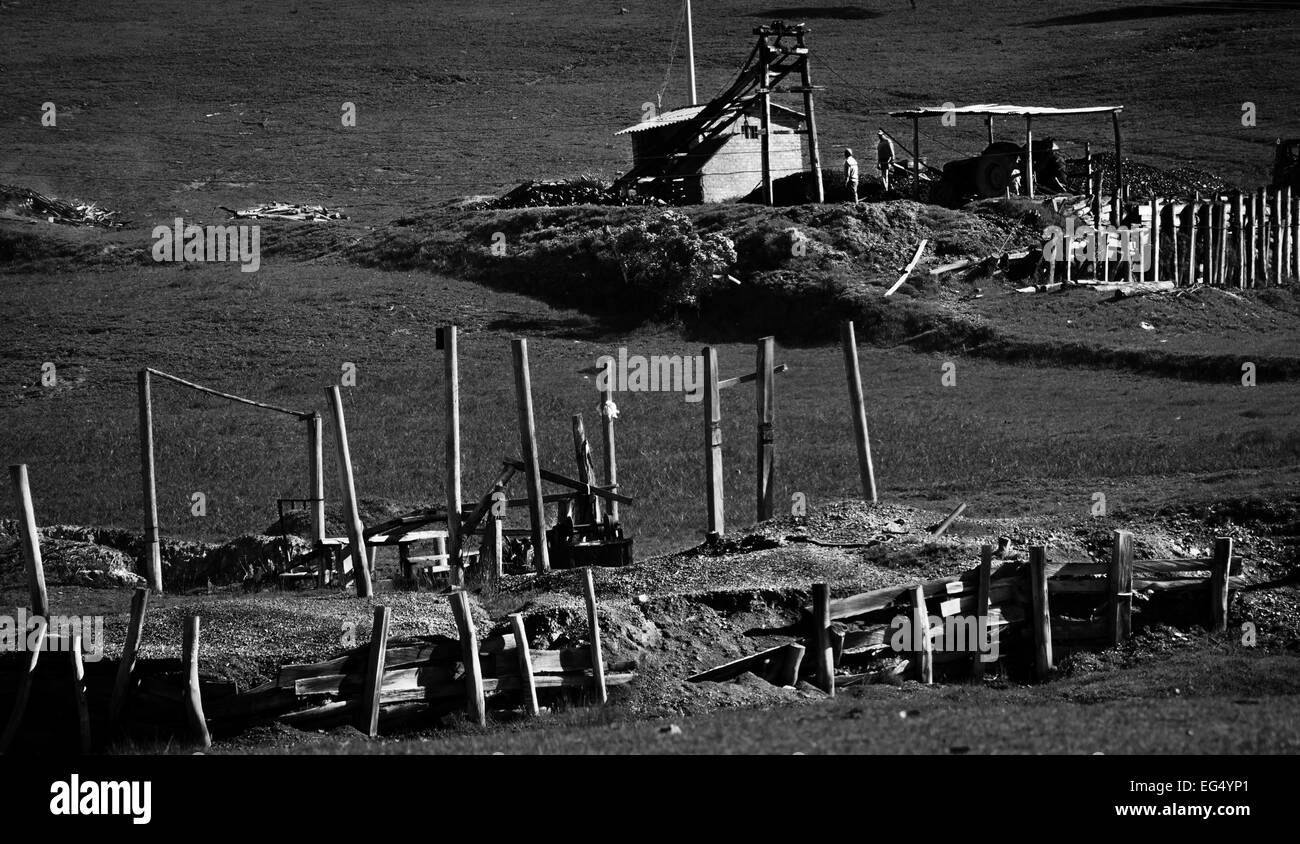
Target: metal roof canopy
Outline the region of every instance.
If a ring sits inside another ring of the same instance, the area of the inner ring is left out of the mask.
[[[951,114],[965,114],[991,116],[1016,116],[1069,115],[1120,112],[1125,106],[1099,106],[1064,108],[1037,106],[1022,106],[998,104],[978,104],[948,108],[928,108],[912,109],[887,112],[892,117],[916,118],[923,117],[941,117]]]
[[[661,112],[654,117],[614,133],[617,136],[645,131],[684,122],[695,117],[705,109],[705,105],[697,105]],[[784,106],[778,103],[771,103],[770,108],[804,120],[806,115],[798,110]],[[739,102],[739,111],[743,111],[760,101],[756,98],[748,98]]]

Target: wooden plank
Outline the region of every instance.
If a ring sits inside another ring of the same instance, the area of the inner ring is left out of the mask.
[[[149,587],[160,594],[163,590],[160,540],[157,509],[156,480],[152,416],[151,377],[148,369],[141,369],[138,374],[139,430],[141,445],[141,467],[144,513],[144,552],[143,568]]]
[[[1215,537],[1214,556],[1211,570],[1210,587],[1210,631],[1221,632],[1226,631],[1229,599],[1229,572],[1233,549],[1233,540],[1229,537]]]
[[[27,575],[30,606],[33,614],[44,617],[49,616],[49,606],[38,530],[35,517],[26,463],[9,466],[18,515],[19,544]]]
[[[758,523],[772,519],[774,509],[774,481],[775,459],[774,428],[774,358],[775,352],[774,337],[769,336],[760,339],[756,345],[756,404],[757,426],[756,449],[756,512]]]
[[[463,591],[456,591],[448,599],[455,617],[462,649],[462,659],[465,669],[464,685],[467,702],[467,712],[470,718],[480,726],[486,726],[485,686],[478,651],[475,626],[470,607],[468,594]]]
[[[963,513],[967,506],[966,502],[962,502],[953,510],[948,515],[938,527],[934,531],[932,535],[936,537],[943,535],[956,519]]]
[[[465,684],[459,682],[406,689],[396,689],[382,693],[381,701],[384,706],[402,702],[457,699],[466,694]],[[585,674],[534,675],[535,688],[585,688],[591,685],[591,676]],[[484,693],[521,690],[523,684],[518,676],[483,679]],[[636,678],[635,673],[611,673],[606,675],[606,686],[626,685]]]
[[[932,684],[934,677],[934,658],[933,643],[930,632],[930,627],[923,586],[919,583],[911,588],[910,596],[911,606],[911,631],[914,638],[913,649],[919,641],[920,651],[914,651],[914,663],[916,667],[916,679],[925,684]]]
[[[515,650],[517,657],[517,666],[523,692],[525,708],[530,715],[537,716],[540,712],[537,698],[536,685],[533,675],[534,669],[522,615],[518,613],[510,614],[513,632],[518,646]]]
[[[1107,616],[1109,641],[1112,646],[1119,645],[1131,635],[1131,621],[1133,566],[1133,539],[1130,531],[1116,530],[1113,534],[1112,550],[1107,581],[1109,597],[1109,604]]]
[[[928,243],[928,239],[922,239],[911,261],[907,264],[899,278],[884,294],[885,297],[892,296],[906,281],[919,261],[925,248]]]
[[[456,325],[446,325],[441,330],[442,334],[445,405],[445,420],[444,449],[446,465],[445,488],[448,517],[448,537],[451,555],[449,581],[454,586],[464,583],[462,549],[463,545],[460,521],[456,514],[461,513],[462,499],[460,413],[458,341],[458,330]]]
[[[981,546],[981,560],[978,571],[976,606],[975,611],[977,616],[987,627],[990,622],[990,589],[992,566],[992,559],[995,549],[993,545],[986,544]],[[975,653],[971,665],[973,677],[978,680],[983,678],[985,674],[985,662],[981,657],[981,653]]]
[[[782,644],[733,660],[698,673],[687,678],[687,682],[722,682],[736,678],[748,672],[761,675],[771,665],[784,661],[789,644]],[[800,647],[801,654],[804,649]]]
[[[817,583],[812,586],[813,604],[812,622],[813,626],[812,642],[814,647],[813,658],[816,685],[824,692],[833,697],[835,693],[835,682],[833,666],[833,654],[830,639],[830,604],[828,583]]]
[[[549,650],[532,650],[530,658],[534,674],[592,670],[593,666],[591,650],[587,648],[565,648]],[[512,648],[492,656],[497,676],[514,673],[518,668],[518,648]]]
[[[531,534],[535,566],[538,574],[550,571],[549,554],[546,538],[546,524],[542,493],[541,478],[526,339],[519,338],[512,341],[512,355],[515,380],[518,425],[526,483],[527,496],[530,502],[529,510]]]
[[[26,670],[21,674],[15,699],[4,731],[0,736],[0,756],[7,752],[21,725],[29,701],[35,673],[48,631],[46,617],[34,617],[35,631],[35,639],[28,630],[28,660]]]
[[[127,631],[122,655],[119,661],[110,704],[110,728],[115,732],[119,730],[122,714],[131,688],[132,676],[142,635],[150,594],[148,588],[138,588],[133,594]]]
[[[1072,578],[1092,577],[1098,575],[1106,575],[1110,570],[1110,563],[1096,563],[1067,562],[1054,565],[1049,563],[1048,568],[1049,578],[1065,579]]]
[[[702,354],[705,366],[704,407],[704,433],[707,523],[707,534],[710,539],[721,537],[725,532],[722,436],[720,399],[718,383],[718,366],[716,350],[711,347],[704,347]]]
[[[391,614],[391,609],[386,606],[378,606],[374,608],[371,639],[368,648],[367,662],[364,674],[364,683],[358,711],[358,727],[372,738],[377,736],[380,704],[379,697],[383,682]]]
[[[594,688],[597,698],[602,705],[607,703],[608,697],[605,680],[605,672],[601,647],[599,622],[593,577],[591,568],[585,568],[583,579],[584,596],[588,620],[588,628],[593,674]]]
[[[758,381],[758,372],[738,376],[719,380],[718,385],[720,390],[727,389],[753,382]],[[788,371],[788,364],[777,364],[772,367],[772,373],[780,373]]]
[[[211,739],[204,714],[199,676],[200,618],[196,615],[190,615],[186,622],[183,638],[183,660],[187,667],[187,679],[185,703],[185,715],[194,740],[206,748],[211,747]]]
[[[491,510],[493,503],[493,497],[496,492],[504,490],[505,486],[511,481],[518,470],[510,461],[505,461],[503,470],[498,476],[492,488],[482,496],[478,504],[472,512],[462,520],[461,535],[467,535],[475,531],[482,520]]]
[[[1046,679],[1053,666],[1049,592],[1046,570],[1046,549],[1042,546],[1030,546],[1028,567],[1032,610],[1031,630],[1033,635],[1034,651],[1034,672],[1037,679],[1041,681]]]
[[[605,378],[605,388],[601,392],[601,403],[602,433],[604,456],[605,484],[612,492],[617,492],[617,462],[614,427],[614,421],[617,410],[613,400],[614,362],[612,358],[606,363]],[[607,499],[610,522],[616,527],[619,522],[619,511],[617,499]]]
[[[352,575],[358,597],[370,597],[373,593],[369,562],[367,558],[364,527],[359,513],[353,468],[340,389],[339,385],[333,385],[328,392],[335,429],[336,447],[341,490],[343,498],[344,514],[352,560]],[[342,573],[344,581],[349,573],[346,561]]]
[[[854,430],[854,438],[858,459],[863,498],[877,503],[877,491],[871,451],[854,325],[852,321],[846,321],[841,324],[841,342],[849,391],[850,413]]]
[[[793,686],[797,684],[801,665],[805,652],[805,646],[797,643],[786,644],[782,650],[783,655],[774,662],[763,676],[776,686]]]
[[[610,501],[615,501],[630,504],[635,503],[633,498],[593,484],[585,484],[575,479],[544,469],[540,469],[539,474],[542,480],[568,487],[584,495],[595,495]],[[509,467],[522,471],[526,470],[526,464],[521,461],[508,460],[503,463]]]
[[[80,753],[84,755],[91,752],[92,744],[91,727],[86,685],[82,636],[78,633],[73,633],[71,637],[70,660],[74,702],[77,714]]]

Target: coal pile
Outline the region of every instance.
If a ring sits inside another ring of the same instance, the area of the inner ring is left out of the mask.
[[[648,204],[654,201],[634,196],[625,196],[613,191],[608,185],[592,178],[571,181],[525,182],[489,203],[489,208],[500,209],[543,207],[559,207],[588,204],[593,205],[620,206]]]
[[[1191,198],[1198,193],[1204,197],[1216,194],[1235,191],[1237,187],[1211,172],[1185,165],[1164,169],[1144,164],[1125,158],[1123,162],[1125,179],[1131,198]],[[1114,153],[1100,153],[1093,156],[1094,167],[1102,171],[1103,193],[1113,190]],[[1068,165],[1070,178],[1082,186],[1085,176],[1087,163],[1082,159],[1073,159]]]

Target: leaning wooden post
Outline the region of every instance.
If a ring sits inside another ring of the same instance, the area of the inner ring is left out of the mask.
[[[991,643],[993,635],[998,635],[993,631],[990,615],[991,573],[993,554],[996,546],[986,544],[981,546],[981,561],[978,569],[976,599],[976,614],[979,632],[988,637],[987,641]],[[976,679],[982,679],[985,674],[985,664],[982,647],[986,642],[982,640],[976,651],[972,665],[972,676]]]
[[[458,630],[465,676],[468,715],[480,726],[486,726],[485,692],[475,626],[470,608],[468,592],[459,590],[448,596]]]
[[[716,350],[705,346],[702,352],[705,368],[704,407],[705,421],[706,501],[708,513],[707,534],[711,542],[725,534],[723,463],[721,413],[717,355]]]
[[[1051,622],[1046,565],[1046,550],[1044,546],[1029,546],[1029,569],[1032,605],[1031,625],[1034,645],[1034,672],[1037,680],[1045,680],[1053,666]]]
[[[926,606],[923,586],[919,583],[910,591],[911,619],[910,617],[913,639],[913,649],[912,658],[915,664],[915,678],[925,684],[932,684],[934,676],[933,644],[928,612]]]
[[[1123,168],[1122,145],[1122,138],[1119,115],[1119,111],[1112,111],[1112,118],[1115,152],[1114,177],[1115,181],[1113,203],[1113,225],[1119,226],[1120,222],[1123,197],[1125,192],[1125,186]]]
[[[110,727],[114,733],[120,730],[122,714],[131,689],[132,675],[143,631],[150,593],[147,588],[138,588],[132,598],[128,627],[122,655],[119,661],[110,704]]]
[[[149,369],[141,369],[138,374],[139,412],[139,426],[141,445],[141,466],[145,522],[144,527],[144,568],[146,578],[151,589],[159,593],[163,591],[160,539],[158,522],[152,415],[151,383]]]
[[[29,700],[40,655],[44,649],[48,626],[47,620],[43,615],[34,618],[35,625],[34,638],[31,631],[26,631],[29,648],[27,667],[20,677],[17,693],[5,728],[0,737],[0,756],[7,752],[21,725]]]
[[[461,513],[462,503],[460,417],[458,366],[457,326],[449,325],[442,328],[444,356],[446,492],[448,536],[450,548],[449,571],[449,580],[454,586],[464,583],[462,567]]]
[[[769,336],[760,339],[757,344],[756,355],[756,408],[758,421],[756,454],[757,458],[757,521],[762,522],[771,519],[774,511],[774,474],[775,458],[774,435],[774,338]]]
[[[1150,279],[1153,283],[1159,281],[1160,239],[1160,220],[1161,206],[1159,198],[1152,198],[1151,205],[1150,248],[1152,257]]]
[[[600,631],[593,577],[591,569],[587,567],[584,571],[584,596],[588,620],[588,628],[590,643],[590,652],[593,670],[594,690],[600,703],[605,704],[608,699],[600,635]]]
[[[589,485],[596,483],[584,421],[581,414],[572,414],[571,424],[577,480]],[[574,524],[596,525],[599,521],[599,499],[596,495],[586,496],[579,495],[575,500]]]
[[[1189,222],[1188,264],[1188,286],[1195,286],[1198,282],[1197,247],[1197,234],[1199,206],[1199,192],[1195,199],[1188,204]]]
[[[532,716],[537,716],[540,712],[532,666],[530,648],[522,615],[518,613],[509,615],[516,645],[517,663],[526,711]]]
[[[187,618],[183,639],[183,657],[187,670],[187,684],[185,700],[186,717],[193,736],[204,748],[211,747],[211,739],[203,710],[199,677],[199,656],[200,618],[196,614]]]
[[[541,480],[528,358],[527,341],[523,338],[512,340],[512,350],[515,379],[518,426],[526,473],[527,495],[535,566],[538,573],[547,573],[550,569],[549,556],[546,538],[546,523]]]
[[[1227,623],[1229,600],[1229,582],[1234,540],[1229,537],[1215,537],[1214,555],[1211,565],[1210,592],[1211,603],[1210,608],[1210,631],[1215,632],[1224,632],[1227,628]]]
[[[364,531],[359,512],[345,419],[339,385],[330,387],[329,394],[335,429],[340,479],[348,537],[352,552],[353,572],[358,597],[370,597],[373,591]]]
[[[367,653],[367,659],[362,694],[358,711],[359,728],[372,738],[378,735],[378,724],[390,626],[391,610],[388,606],[375,606],[373,615],[372,633]]]
[[[858,458],[860,478],[863,497],[874,503],[878,501],[865,408],[854,325],[852,321],[846,321],[841,324],[841,337],[850,401],[850,412],[854,428],[854,435]]]
[[[617,409],[613,399],[614,380],[615,376],[614,362],[611,357],[607,362],[603,375],[605,379],[605,387],[601,391],[601,408],[605,479],[605,484],[617,493],[617,463],[614,432],[614,420],[617,415]],[[607,504],[607,512],[611,531],[617,528],[619,521],[618,501],[610,500]]]
[[[308,425],[309,475],[310,493],[312,500],[311,519],[311,529],[313,545],[318,548],[323,544],[325,537],[325,512],[323,462],[323,421],[319,412],[315,412],[305,419]],[[323,562],[321,572],[325,570]]]
[[[1108,572],[1108,591],[1109,595],[1108,628],[1111,646],[1118,646],[1131,635],[1133,550],[1132,533],[1116,529],[1113,534],[1112,552]]]
[[[16,464],[9,467],[17,504],[19,533],[21,552],[28,575],[29,597],[33,614],[44,617],[48,616],[49,608],[39,536],[36,523],[26,464]]]
[[[813,633],[815,681],[817,686],[830,696],[835,695],[835,679],[833,667],[833,653],[831,639],[831,630],[829,588],[827,583],[817,583],[812,586],[813,606],[812,624],[814,629]]]
[[[70,659],[74,699],[78,721],[79,747],[82,754],[87,754],[91,751],[92,741],[83,656],[83,644],[81,634],[74,632],[71,637]]]

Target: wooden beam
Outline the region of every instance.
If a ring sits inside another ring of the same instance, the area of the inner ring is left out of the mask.
[[[878,501],[870,444],[854,325],[852,321],[846,321],[841,324],[841,339],[847,379],[850,403],[850,413],[854,429],[854,436],[858,459],[861,485],[863,497],[874,503]]]
[[[1114,225],[1120,225],[1122,204],[1125,184],[1124,179],[1122,141],[1122,136],[1119,111],[1112,111],[1112,120],[1115,150],[1114,179],[1115,183],[1112,202],[1112,220]]]
[[[1031,619],[1031,627],[1034,649],[1034,675],[1040,681],[1045,680],[1053,667],[1052,647],[1046,552],[1045,546],[1029,546],[1029,574],[1032,612]]]
[[[1127,639],[1131,633],[1132,584],[1133,576],[1133,538],[1130,532],[1116,529],[1113,533],[1113,542],[1108,574],[1109,597],[1108,624],[1109,639],[1112,646],[1117,646]]]
[[[131,689],[132,677],[138,651],[142,637],[150,593],[147,588],[137,588],[133,594],[127,631],[122,655],[119,661],[110,704],[110,728],[115,733],[120,731],[122,714]]]
[[[705,347],[702,351],[705,367],[704,416],[707,524],[707,534],[711,541],[725,534],[722,434],[717,353],[712,347]]]
[[[936,537],[943,535],[958,517],[963,513],[967,506],[966,502],[962,502],[948,514],[941,524],[937,526],[932,535]]]
[[[527,495],[530,501],[529,514],[535,566],[538,573],[545,573],[550,570],[549,555],[546,538],[546,522],[543,501],[537,441],[526,340],[521,338],[512,341],[512,350],[515,378],[518,425],[526,479]]]
[[[1229,537],[1216,537],[1214,547],[1214,556],[1211,564],[1210,593],[1211,604],[1210,609],[1210,632],[1224,632],[1227,628],[1227,623],[1229,600],[1229,577],[1233,548],[1233,539]]]
[[[774,337],[760,338],[756,347],[756,370],[757,380],[756,399],[757,433],[756,456],[757,460],[756,477],[756,510],[758,523],[772,519],[774,508],[774,480],[775,458],[774,429]]]
[[[990,602],[992,559],[995,547],[989,544],[981,545],[981,558],[978,570],[978,575],[976,605],[976,614],[980,624],[990,631],[990,635],[994,635],[990,621]],[[977,679],[982,679],[985,674],[985,663],[982,652],[977,651],[972,662],[972,676]]]
[[[600,636],[600,630],[592,571],[587,567],[584,571],[584,596],[588,619],[588,627],[593,674],[594,691],[601,705],[607,703],[608,697]]]
[[[358,710],[359,720],[359,728],[370,737],[377,737],[380,706],[380,693],[382,688],[391,616],[391,609],[387,606],[375,606],[373,615],[371,640],[368,646],[367,662],[363,679],[363,690]]]
[[[618,488],[617,477],[617,463],[614,427],[614,419],[617,412],[613,399],[614,363],[612,358],[607,361],[605,373],[605,388],[601,392],[602,433],[604,454],[605,485],[612,491],[617,492]],[[619,522],[618,500],[614,499],[607,499],[609,520],[612,528],[616,528]]]
[[[1031,199],[1035,197],[1035,186],[1033,152],[1032,115],[1026,115],[1025,120],[1026,142],[1026,158],[1025,179],[1026,195]]]
[[[358,597],[370,597],[373,592],[364,527],[359,513],[354,476],[340,387],[336,385],[330,388],[328,392],[335,429],[336,445],[341,492],[343,497],[344,513],[352,562],[352,572]],[[347,576],[347,566],[345,562],[343,576]]]
[[[588,441],[582,414],[573,414],[571,419],[575,464],[577,471],[577,480],[588,485],[595,483],[596,479]],[[598,503],[599,499],[595,495],[587,496],[574,496],[574,523],[593,524],[600,522]]]
[[[49,616],[49,606],[38,530],[35,517],[26,463],[9,466],[15,497],[18,517],[19,543],[27,575],[30,604],[33,614],[44,617]]]
[[[484,681],[477,642],[475,625],[471,611],[468,594],[463,590],[454,592],[448,596],[456,623],[461,646],[465,693],[467,698],[467,715],[480,726],[486,726],[486,713]]]
[[[928,243],[928,239],[922,239],[915,252],[911,260],[904,269],[898,280],[885,292],[884,297],[892,296],[902,285],[908,278],[920,259]]]
[[[525,707],[530,716],[537,716],[540,711],[538,703],[530,649],[525,629],[522,615],[518,613],[509,615],[517,646],[515,650],[518,663],[518,669],[522,687]]]
[[[633,498],[612,491],[603,487],[583,483],[575,479],[544,469],[539,469],[539,476],[546,481],[571,488],[581,494],[598,496],[610,501],[617,501],[630,504],[634,502]],[[525,471],[526,464],[522,461],[506,460],[504,464],[519,471]],[[542,499],[546,501],[546,495]]]
[[[911,611],[911,623],[914,645],[919,644],[920,648],[913,653],[917,681],[932,685],[934,677],[934,660],[933,643],[930,628],[928,611],[926,607],[924,589],[918,582],[910,591]]]
[[[829,586],[825,583],[817,583],[812,586],[813,610],[812,614],[815,682],[820,689],[830,696],[835,695],[835,679],[833,665],[833,655],[830,637]]]
[[[758,380],[758,373],[756,372],[740,376],[729,378],[719,380],[718,385],[719,389],[726,389]],[[788,367],[786,364],[777,364],[771,368],[771,373],[779,373],[787,371]]]
[[[445,406],[445,425],[444,446],[446,469],[445,482],[448,518],[447,522],[451,557],[450,562],[449,580],[452,585],[462,585],[464,580],[460,516],[462,499],[460,415],[458,340],[458,330],[456,324],[442,327]]]
[[[751,672],[778,685],[794,685],[797,680],[797,670],[805,650],[804,646],[792,643],[780,645],[716,666],[687,678],[687,682],[724,682]]]
[[[143,569],[150,588],[159,593],[163,591],[160,541],[157,510],[156,480],[152,418],[151,380],[149,369],[141,369],[138,374],[139,430],[141,445],[141,467],[144,514],[144,552]]]
[[[323,421],[320,412],[316,412],[303,420],[307,423],[308,435],[309,485],[312,502],[310,520],[313,546],[318,546],[325,541],[325,511],[323,465]],[[320,572],[326,571],[323,564]]]
[[[40,656],[44,647],[48,629],[47,619],[43,616],[38,616],[33,619],[35,626],[33,639],[33,631],[25,631],[29,646],[26,670],[20,675],[18,688],[5,730],[0,735],[0,755],[7,753],[13,740],[16,736],[20,727],[30,698],[31,690]]]
[[[764,38],[759,48],[758,70],[760,87],[761,154],[761,186],[765,204],[771,206],[775,205],[771,165],[770,139],[771,135],[770,50]]]
[[[187,682],[185,700],[185,715],[194,740],[206,748],[211,747],[211,739],[204,714],[200,685],[199,674],[200,621],[199,615],[192,615],[187,618],[183,638],[183,659],[187,669]]]
[[[84,755],[91,752],[92,744],[91,728],[83,656],[83,642],[80,633],[74,632],[71,637],[70,663],[74,702],[77,714],[80,753]]]

